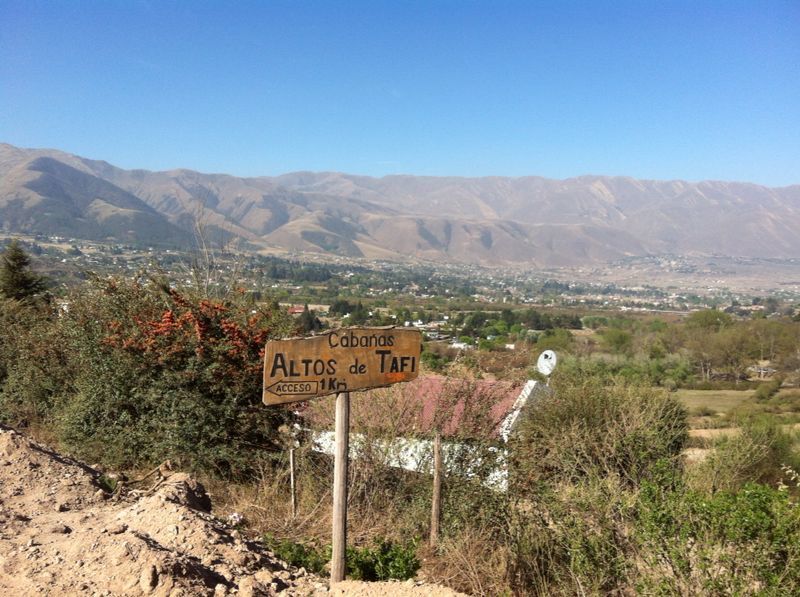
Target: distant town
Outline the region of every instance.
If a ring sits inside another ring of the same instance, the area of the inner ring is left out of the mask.
[[[327,317],[346,315],[330,311],[336,300],[362,301],[369,323],[410,323],[437,333],[454,313],[481,310],[497,311],[527,307],[545,309],[578,308],[584,311],[685,313],[695,310],[714,308],[741,315],[753,313],[793,315],[800,301],[800,282],[776,288],[742,290],[726,286],[721,279],[730,265],[715,265],[717,272],[711,272],[708,264],[699,265],[697,260],[676,256],[633,258],[601,268],[525,271],[519,268],[491,268],[472,265],[414,262],[374,261],[310,253],[285,253],[270,255],[235,250],[230,247],[206,251],[169,249],[121,244],[104,244],[72,238],[41,236],[21,237],[26,250],[36,257],[38,266],[55,282],[53,294],[91,275],[158,276],[183,287],[206,283],[220,294],[233,291],[249,293],[256,300],[275,300],[299,314],[306,306],[318,316]],[[660,269],[659,285],[639,283],[624,284],[607,281],[611,273],[638,271],[641,277],[650,269]],[[699,276],[703,283],[681,288],[668,284],[670,275]],[[741,260],[736,261],[758,267],[756,260]],[[0,247],[13,237],[0,237]]]

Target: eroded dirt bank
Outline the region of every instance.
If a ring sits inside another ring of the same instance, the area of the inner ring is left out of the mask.
[[[293,595],[331,595],[327,580],[286,565],[258,542],[248,541],[242,534],[210,513],[211,503],[203,487],[187,474],[175,473],[156,483],[112,497],[99,486],[100,473],[82,463],[60,455],[10,429],[0,426],[0,595],[17,596],[39,595],[152,596],[234,595],[251,596],[280,594]],[[457,595],[447,588],[409,583],[344,583],[333,588],[336,595]]]

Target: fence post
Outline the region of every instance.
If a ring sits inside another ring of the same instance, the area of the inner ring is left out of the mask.
[[[431,548],[435,548],[438,542],[440,528],[441,512],[442,471],[441,434],[437,433],[434,439],[433,448],[433,457],[434,461],[433,474],[433,485],[430,534],[429,541]]]

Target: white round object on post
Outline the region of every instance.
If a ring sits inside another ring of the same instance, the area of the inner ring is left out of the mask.
[[[549,376],[555,368],[557,363],[557,357],[555,352],[551,350],[545,350],[539,356],[536,367],[538,372],[545,376]]]

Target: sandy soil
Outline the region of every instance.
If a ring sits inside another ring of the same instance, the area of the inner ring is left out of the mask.
[[[327,580],[287,565],[257,542],[249,541],[236,529],[210,514],[211,503],[203,487],[188,475],[174,472],[148,488],[122,491],[117,497],[105,493],[98,484],[100,472],[75,460],[60,455],[6,427],[0,426],[0,595],[16,596],[39,595],[135,596],[144,595],[172,597],[202,595],[331,595]],[[336,595],[411,595],[451,596],[458,594],[448,589],[413,581],[402,583],[340,583],[333,588]]]

